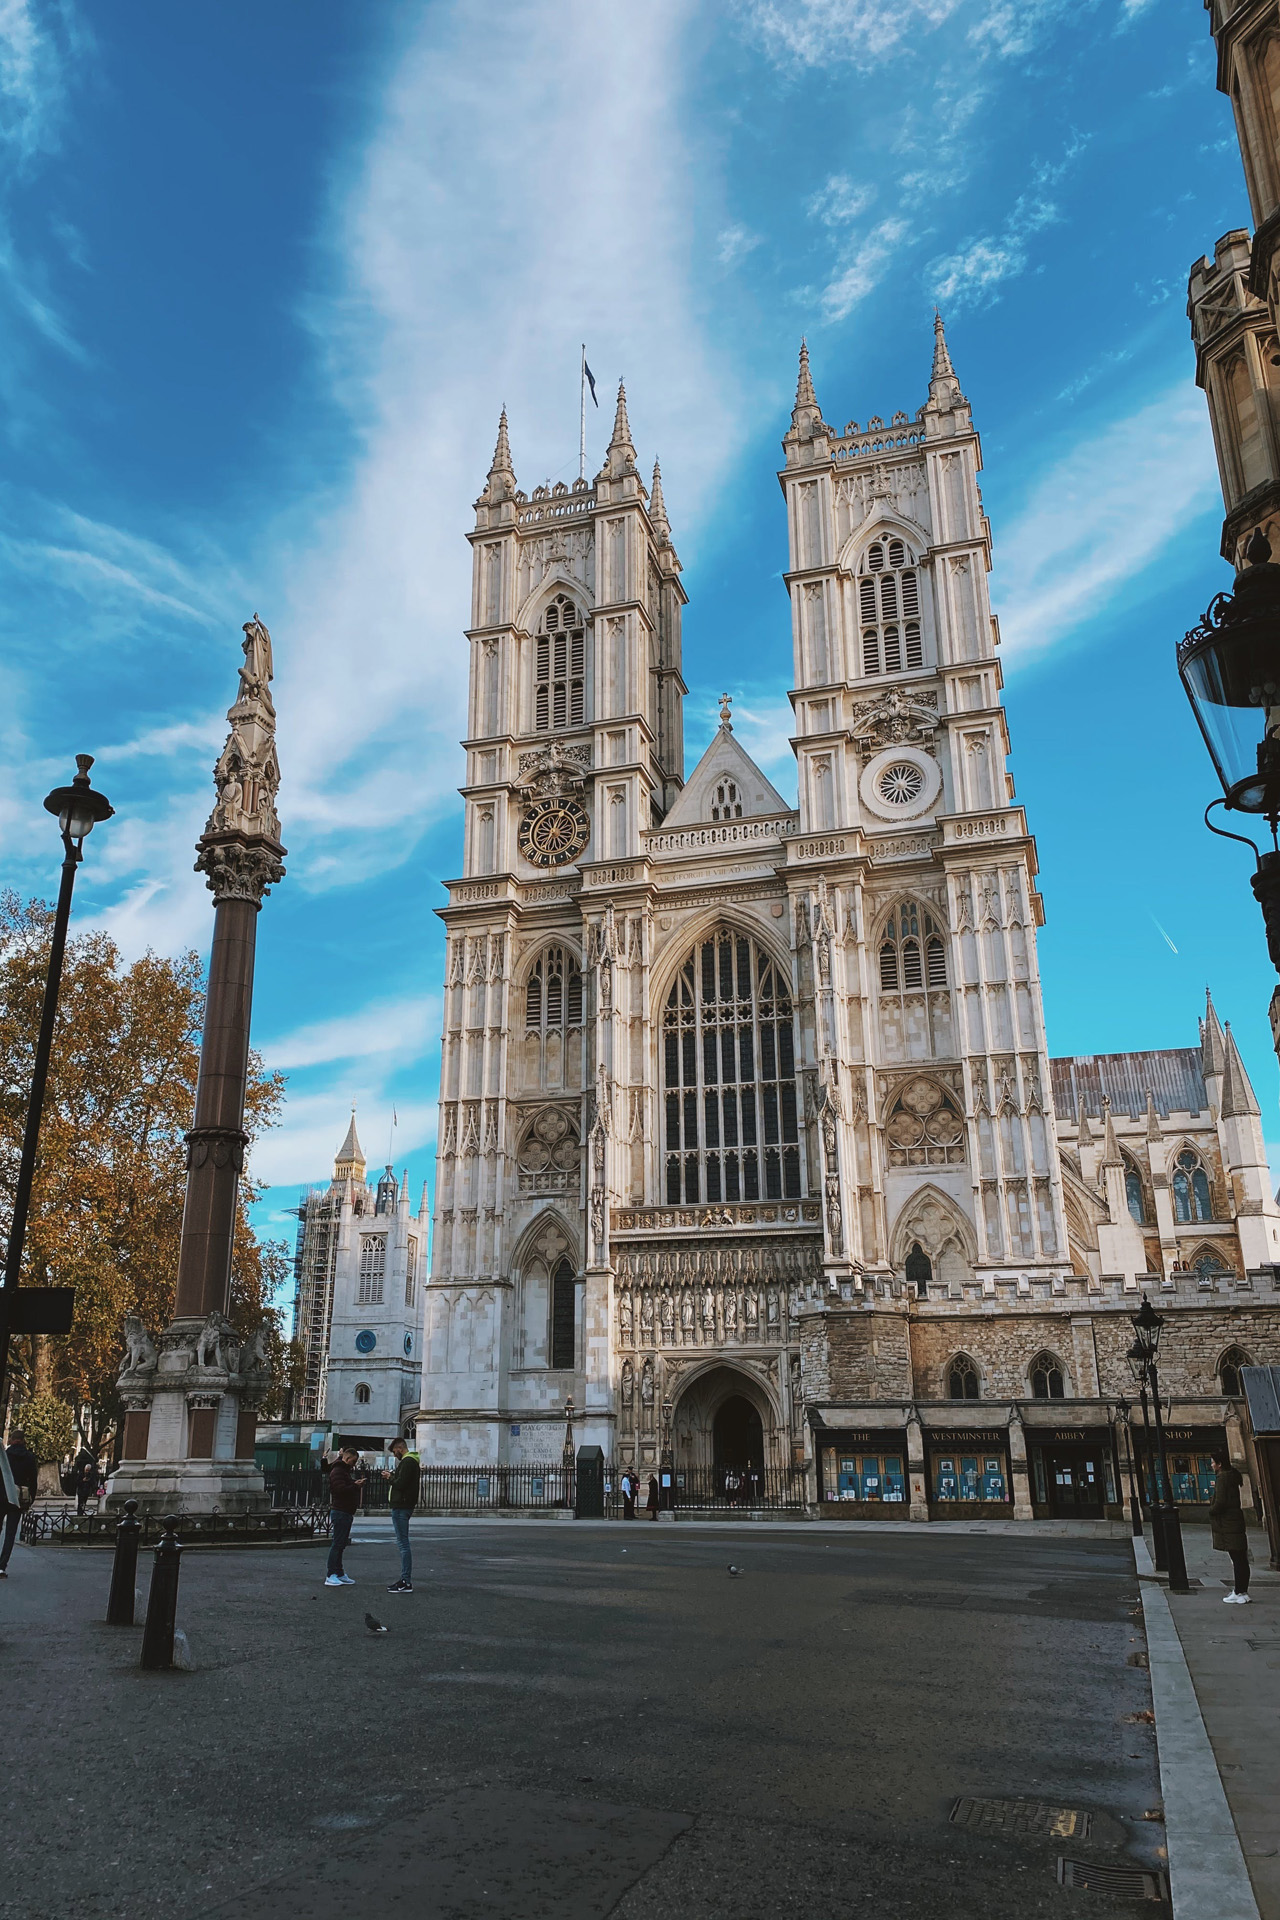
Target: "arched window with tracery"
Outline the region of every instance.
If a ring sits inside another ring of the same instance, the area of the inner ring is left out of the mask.
[[[955,1356],[949,1364],[947,1371],[947,1396],[953,1400],[976,1399],[980,1398],[980,1384],[977,1366],[971,1357],[963,1353]]]
[[[386,1235],[377,1234],[362,1236],[360,1249],[358,1281],[358,1304],[382,1304],[384,1297],[384,1283],[387,1240]]]
[[[710,815],[713,822],[743,817],[743,807],[739,790],[735,782],[728,779],[722,779],[716,785],[713,791]]]
[[[697,946],[674,979],[663,1013],[663,1052],[665,1188],[667,1203],[800,1198],[802,1185],[792,999],[776,963],[750,938],[721,929]]]
[[[884,537],[872,542],[863,556],[857,585],[863,676],[870,676],[919,669],[923,664],[919,578],[903,541],[896,537]]]
[[[1185,1149],[1177,1155],[1171,1182],[1176,1220],[1183,1223],[1209,1221],[1213,1218],[1211,1195],[1207,1173],[1198,1155],[1190,1149]]]
[[[945,941],[932,916],[913,901],[905,901],[891,911],[882,936],[879,952],[880,985],[883,991],[912,991],[926,988],[946,988],[948,981]]]
[[[932,1262],[917,1240],[913,1244],[905,1262],[904,1276],[907,1283],[916,1285],[918,1298],[926,1298],[932,1276]]]
[[[1147,1225],[1147,1208],[1143,1183],[1140,1171],[1127,1155],[1123,1155],[1125,1187],[1128,1209],[1134,1221],[1140,1225]]]
[[[1234,1346],[1227,1349],[1220,1358],[1216,1369],[1222,1394],[1227,1397],[1236,1398],[1244,1397],[1240,1368],[1253,1365],[1251,1357],[1243,1347]]]
[[[568,1260],[561,1258],[551,1274],[550,1326],[550,1367],[559,1370],[572,1370],[575,1364],[576,1307],[574,1270]]]
[[[545,609],[536,639],[535,674],[535,728],[542,733],[583,726],[585,710],[585,626],[582,612],[568,596],[559,593]]]
[[[1065,1376],[1061,1363],[1055,1356],[1044,1351],[1032,1361],[1029,1371],[1032,1397],[1048,1399],[1063,1398],[1065,1391]]]
[[[573,956],[560,946],[551,946],[537,959],[529,973],[525,992],[526,1029],[545,1032],[583,1025],[583,986],[581,972]]]

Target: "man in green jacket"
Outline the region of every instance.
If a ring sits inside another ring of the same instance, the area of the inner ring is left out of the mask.
[[[409,1529],[411,1517],[419,1498],[421,1470],[418,1456],[410,1452],[404,1439],[398,1438],[391,1443],[391,1451],[396,1460],[396,1467],[389,1475],[388,1503],[401,1558],[401,1578],[387,1589],[391,1593],[412,1593],[412,1561]]]
[[[1213,1548],[1230,1554],[1234,1576],[1234,1591],[1225,1596],[1223,1604],[1249,1604],[1250,1565],[1246,1529],[1241,1504],[1242,1475],[1230,1463],[1227,1451],[1214,1452],[1215,1486],[1208,1510]]]

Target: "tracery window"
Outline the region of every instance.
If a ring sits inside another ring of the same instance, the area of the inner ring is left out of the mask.
[[[417,1272],[418,1242],[415,1238],[409,1237],[407,1244],[407,1255],[405,1289],[405,1306],[412,1307],[415,1303]]]
[[[1180,1222],[1209,1221],[1213,1218],[1211,1195],[1206,1171],[1199,1157],[1189,1148],[1177,1155],[1171,1184],[1173,1193],[1176,1219]]]
[[[1243,1348],[1237,1346],[1227,1349],[1219,1360],[1217,1370],[1221,1390],[1224,1396],[1235,1398],[1243,1397],[1243,1387],[1240,1369],[1253,1364],[1251,1357]]]
[[[743,808],[739,792],[735,782],[728,780],[720,780],[714,789],[711,810],[711,821],[719,821],[743,817]]]
[[[696,947],[671,986],[663,1017],[666,1198],[668,1203],[801,1197],[802,1188],[792,1000],[774,961],[750,938],[721,930]]]
[[[926,1298],[932,1276],[932,1264],[929,1257],[916,1241],[906,1257],[904,1278],[908,1284],[915,1283],[918,1298]]]
[[[858,603],[861,628],[862,673],[868,676],[918,669],[923,665],[918,575],[903,542],[895,537],[874,541],[864,555],[858,583]]]
[[[546,608],[536,640],[535,680],[535,728],[542,733],[583,726],[585,705],[585,628],[582,614],[573,601],[561,593]]]
[[[583,991],[581,971],[570,953],[558,946],[550,946],[532,966],[526,986],[526,1029],[546,1031],[583,1025]]]
[[[1052,1354],[1044,1352],[1034,1359],[1029,1370],[1032,1395],[1037,1398],[1063,1398],[1065,1390],[1064,1373],[1060,1362]]]
[[[906,901],[891,911],[883,935],[879,954],[881,989],[907,991],[928,988],[944,988],[948,985],[945,941],[931,916],[913,902]]]
[[[384,1279],[387,1239],[385,1234],[364,1235],[361,1241],[358,1277],[358,1304],[382,1304],[384,1296]]]
[[[571,1370],[575,1364],[575,1277],[573,1269],[568,1260],[562,1258],[552,1272],[551,1283],[550,1367],[560,1370]]]
[[[948,1396],[953,1400],[976,1399],[980,1397],[980,1384],[976,1363],[967,1354],[958,1354],[951,1360],[947,1372],[947,1384]]]
[[[1145,1197],[1141,1175],[1137,1168],[1126,1156],[1124,1162],[1125,1187],[1128,1209],[1135,1222],[1140,1225],[1147,1225],[1147,1213]]]

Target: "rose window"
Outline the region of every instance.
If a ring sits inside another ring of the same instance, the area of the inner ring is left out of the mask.
[[[882,770],[877,783],[878,791],[882,799],[894,806],[909,806],[918,799],[925,786],[925,775],[923,770],[913,762],[905,761],[891,764]]]

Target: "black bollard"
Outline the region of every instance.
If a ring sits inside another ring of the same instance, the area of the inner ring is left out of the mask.
[[[141,1526],[136,1517],[137,1502],[129,1499],[116,1530],[114,1558],[106,1620],[107,1624],[133,1626],[134,1612],[137,1563]]]
[[[171,1669],[173,1664],[173,1647],[180,1564],[181,1546],[175,1535],[179,1516],[167,1516],[163,1523],[165,1532],[155,1551],[153,1572],[150,1586],[140,1662],[141,1668],[153,1670]]]

